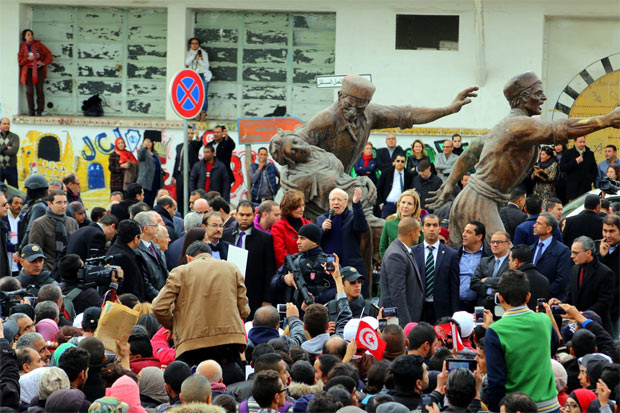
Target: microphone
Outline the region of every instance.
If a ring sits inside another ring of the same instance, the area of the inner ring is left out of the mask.
[[[330,209],[328,213],[328,215],[327,219],[332,220],[335,214],[335,210],[334,209]]]

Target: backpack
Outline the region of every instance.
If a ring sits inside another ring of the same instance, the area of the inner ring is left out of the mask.
[[[99,94],[95,94],[83,102],[81,109],[83,112],[84,116],[99,117],[103,115],[103,109],[102,100],[99,96]]]
[[[73,304],[73,300],[83,291],[81,288],[74,288],[67,294],[63,296],[63,305],[68,315],[70,320],[73,321],[76,316],[75,309]]]

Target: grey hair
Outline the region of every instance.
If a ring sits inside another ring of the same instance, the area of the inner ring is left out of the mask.
[[[8,319],[17,323],[20,319],[27,317],[29,318],[29,316],[27,314],[23,313],[14,313],[8,317]]]
[[[558,221],[556,217],[552,214],[548,212],[541,212],[539,216],[543,216],[546,220],[546,225],[552,227],[552,233],[555,231],[558,226]]]
[[[201,226],[202,222],[202,218],[203,218],[201,214],[193,211],[190,211],[184,218],[184,227],[186,231],[187,231],[192,228],[196,228]]]
[[[590,238],[586,236],[580,236],[573,241],[574,243],[579,242],[584,251],[591,251],[593,257],[596,253],[596,247],[594,241]]]
[[[152,211],[142,211],[135,215],[134,220],[139,224],[141,229],[146,226],[152,226],[156,224],[156,222],[155,218],[152,213]]]
[[[33,343],[36,341],[40,340],[44,340],[45,341],[43,336],[40,334],[36,332],[29,332],[31,333],[26,333],[19,337],[19,338],[16,344],[16,348],[23,347],[30,347],[35,348]]]
[[[63,183],[59,180],[50,180],[48,184],[48,186],[57,186],[61,188],[63,188]]]
[[[55,320],[59,317],[59,307],[55,302],[51,301],[44,301],[36,304],[35,309],[35,318],[36,322],[40,321],[47,318]]]
[[[70,384],[69,379],[65,371],[57,367],[50,367],[45,369],[45,372],[41,376],[38,383],[39,400],[46,400],[55,390],[65,390],[70,388]]]

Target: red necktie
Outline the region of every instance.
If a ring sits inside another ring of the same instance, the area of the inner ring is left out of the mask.
[[[580,289],[582,287],[584,272],[584,267],[581,267],[580,271],[579,280],[579,285]]]

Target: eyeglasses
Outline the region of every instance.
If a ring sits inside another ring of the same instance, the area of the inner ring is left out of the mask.
[[[285,387],[277,392],[279,393],[277,394],[285,392],[288,393],[289,390],[288,387]]]
[[[509,241],[496,240],[493,240],[489,242],[491,243],[489,244],[496,245],[509,242]]]
[[[213,228],[222,228],[225,226],[222,224],[207,224],[208,227]]]
[[[585,250],[583,251],[575,251],[571,250],[570,253],[571,257],[572,255],[576,255],[574,256],[581,254],[579,253],[585,252]]]
[[[396,163],[405,163],[405,160],[395,160]]]

